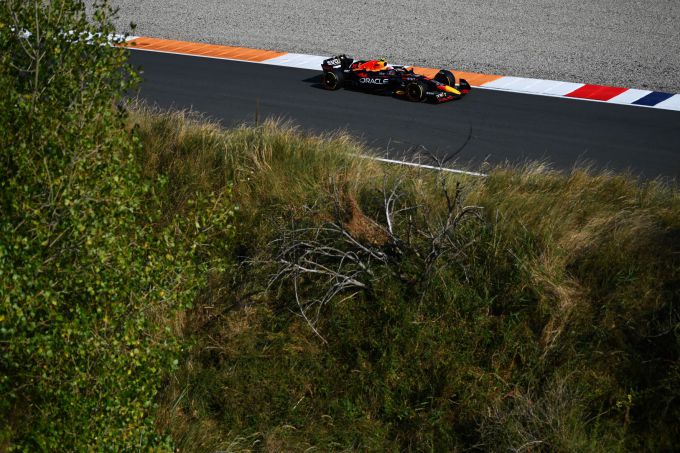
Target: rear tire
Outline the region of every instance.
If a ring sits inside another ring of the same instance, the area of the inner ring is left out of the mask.
[[[344,82],[344,73],[338,69],[334,69],[326,72],[322,75],[322,84],[325,89],[332,90],[337,90],[343,86]]]
[[[450,71],[442,69],[437,74],[434,79],[436,81],[443,84],[453,87],[455,87],[455,82],[456,80],[454,75]]]
[[[427,87],[421,80],[417,80],[408,84],[405,89],[407,99],[414,102],[420,102],[424,100],[426,96]]]

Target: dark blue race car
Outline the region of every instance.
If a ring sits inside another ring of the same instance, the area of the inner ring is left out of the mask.
[[[329,90],[335,90],[345,87],[365,91],[382,93],[404,98],[416,102],[427,101],[435,103],[441,103],[459,99],[471,91],[471,87],[465,79],[460,79],[457,85],[454,74],[447,70],[441,70],[432,78],[414,72],[413,67],[388,65],[384,59],[372,60],[355,60],[345,55],[340,55],[325,60],[322,64],[323,73],[322,80],[323,87]]]

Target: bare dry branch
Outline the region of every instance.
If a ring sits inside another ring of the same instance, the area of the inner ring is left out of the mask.
[[[460,237],[459,227],[467,217],[480,219],[481,207],[462,205],[462,185],[458,181],[452,191],[448,186],[449,179],[440,172],[435,176],[445,201],[443,208],[431,208],[407,201],[404,175],[391,180],[384,178],[379,200],[384,216],[382,220],[365,216],[354,200],[340,190],[334,182],[330,191],[332,211],[329,219],[328,211],[322,211],[317,205],[304,207],[305,216],[299,221],[293,219],[283,228],[279,237],[269,244],[276,251],[274,259],[270,262],[276,269],[270,277],[268,287],[292,280],[292,289],[299,312],[317,336],[325,342],[317,327],[324,307],[339,297],[345,300],[363,292],[370,292],[376,279],[389,274],[408,283],[427,282],[433,270],[439,275],[439,270],[456,263],[468,247],[474,243],[474,238]],[[407,258],[422,267],[411,276],[404,276],[401,262]],[[365,228],[377,230],[382,240],[372,240],[366,237]],[[325,219],[318,226],[300,225],[311,217]],[[446,255],[446,260],[439,260]]]

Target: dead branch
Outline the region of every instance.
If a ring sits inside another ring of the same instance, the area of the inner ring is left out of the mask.
[[[467,219],[481,219],[481,207],[462,205],[463,187],[458,181],[452,189],[448,185],[450,178],[441,171],[434,175],[444,201],[442,208],[431,208],[408,201],[404,174],[390,181],[385,176],[379,198],[385,219],[368,217],[358,208],[358,204],[334,184],[330,192],[332,211],[330,216],[316,205],[304,208],[305,215],[299,220],[294,218],[282,230],[280,236],[268,245],[276,252],[269,263],[275,267],[267,288],[289,281],[300,314],[317,336],[326,342],[317,327],[324,308],[340,296],[345,300],[363,292],[370,292],[374,282],[386,273],[408,283],[427,281],[432,273],[465,257],[465,250],[474,243],[475,238],[463,237],[459,227]],[[404,281],[402,259],[410,259],[421,265],[422,270]],[[377,241],[366,237],[365,228],[379,232],[382,239]],[[318,225],[309,227],[309,218],[325,219]]]

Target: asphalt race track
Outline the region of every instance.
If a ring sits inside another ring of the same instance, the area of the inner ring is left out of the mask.
[[[346,130],[361,139],[382,156],[411,160],[418,154],[431,154],[448,159],[449,164],[477,171],[485,160],[492,164],[505,162],[520,163],[527,160],[543,160],[560,169],[569,169],[577,163],[590,162],[600,169],[627,170],[646,178],[661,176],[680,178],[680,112],[638,107],[474,89],[464,100],[440,105],[421,104],[393,98],[345,90],[330,92],[321,88],[318,82],[320,72],[250,63],[131,50],[131,62],[143,70],[139,97],[162,108],[191,109],[204,113],[227,127],[245,122],[252,123],[258,110],[260,119],[275,117],[291,120],[305,130],[316,132]]]

